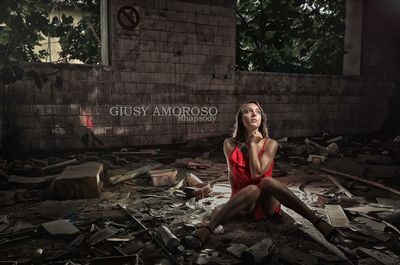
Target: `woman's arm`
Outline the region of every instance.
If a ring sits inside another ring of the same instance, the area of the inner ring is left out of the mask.
[[[278,146],[277,142],[274,140],[270,140],[267,145],[266,144],[265,150],[259,160],[259,157],[258,159],[257,140],[257,136],[252,136],[250,143],[249,157],[250,171],[253,179],[262,176],[270,166],[273,161],[275,154],[277,150]]]
[[[226,158],[228,171],[228,176],[229,184],[232,185],[231,164],[230,166],[229,157],[233,151],[234,147],[233,143],[231,139],[225,139],[224,143],[223,144],[223,150]]]

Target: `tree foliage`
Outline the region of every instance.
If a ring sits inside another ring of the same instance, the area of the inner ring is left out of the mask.
[[[327,0],[239,0],[237,4],[237,10],[236,69],[241,70],[296,73],[341,74],[343,60],[345,0],[332,1]]]
[[[73,8],[80,11],[83,18],[75,25],[72,16],[67,17],[63,14],[61,18],[53,18],[52,24],[56,27],[56,36],[60,37],[59,41],[63,50],[60,54],[61,58],[66,60],[67,62],[71,60],[76,59],[88,64],[97,64],[101,62],[100,39],[100,0],[84,0],[79,1],[67,0],[63,0],[63,5]]]
[[[77,59],[85,63],[92,64],[96,64],[100,62],[100,20],[99,11],[100,7],[99,0],[42,0],[38,1],[32,0],[0,0],[0,80],[5,84],[14,82],[22,78],[24,74],[23,69],[19,65],[24,62],[40,62],[49,53],[44,49],[38,51],[34,49],[45,36],[58,37],[62,50],[60,54],[60,61],[67,62],[73,59]],[[73,18],[64,14],[59,17],[53,17],[50,22],[49,15],[56,7],[69,7],[81,12],[83,18],[79,21],[74,23]]]

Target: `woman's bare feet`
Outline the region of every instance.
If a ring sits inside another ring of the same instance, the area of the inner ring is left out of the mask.
[[[205,183],[204,183],[205,185],[197,190],[193,192],[193,196],[198,200],[204,198],[209,197],[212,191],[211,186]]]
[[[186,183],[188,187],[198,188],[191,194],[197,199],[197,200],[208,197],[212,192],[211,186],[207,183],[206,183],[201,180],[195,175],[191,173],[188,173],[186,179]]]
[[[333,240],[336,235],[338,235],[338,230],[334,227],[325,221],[321,218],[318,219],[318,220],[313,223],[313,224],[321,233],[325,238],[326,239],[329,241]]]
[[[211,235],[212,231],[208,226],[203,226],[195,230],[196,237],[200,240],[203,245],[206,240],[207,240],[210,235]]]

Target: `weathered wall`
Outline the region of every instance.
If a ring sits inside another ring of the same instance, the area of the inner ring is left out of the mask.
[[[41,72],[54,73],[42,88],[37,88],[32,80],[26,79],[1,89],[3,133],[6,116],[16,121],[23,134],[17,137],[29,149],[69,149],[84,148],[82,137],[91,129],[96,137],[102,141],[106,147],[179,143],[192,139],[229,133],[234,121],[234,114],[239,104],[249,99],[259,100],[268,114],[270,131],[274,137],[311,135],[323,132],[340,133],[357,133],[374,131],[381,126],[388,109],[388,89],[396,87],[395,77],[398,72],[398,60],[390,61],[397,67],[381,68],[388,62],[380,58],[381,48],[388,44],[396,55],[390,38],[383,40],[375,35],[382,30],[366,21],[364,28],[367,33],[363,40],[365,48],[363,52],[363,73],[360,77],[234,72],[235,52],[235,0],[209,1],[205,0],[177,1],[165,0],[151,1],[117,0],[112,2],[110,13],[110,28],[111,62],[110,66],[65,65],[56,70],[45,64],[26,66]],[[179,121],[177,117],[153,115],[154,109],[164,107],[203,106],[217,108],[218,113],[214,122],[209,121],[203,122]],[[115,16],[118,9],[124,5],[131,5],[137,7],[141,19],[137,28],[132,31],[124,29],[118,25]],[[149,107],[145,116],[142,111],[139,116],[112,116],[109,109],[115,106],[130,106]],[[394,29],[380,34],[397,34]],[[368,21],[372,7],[366,7]],[[391,52],[384,52],[385,58],[390,56]],[[373,44],[372,37],[381,44]]]
[[[387,112],[388,95],[374,89],[366,89],[364,79],[360,77],[352,77],[321,75],[308,75],[272,73],[238,72],[236,76],[236,84],[235,91],[241,98],[256,99],[264,106],[267,116],[271,134],[275,137],[292,136],[305,136],[326,133],[334,134],[359,133],[370,132],[379,129]]]
[[[388,90],[390,94],[389,105],[389,114],[386,118],[386,123],[387,129],[394,130],[400,133],[400,49],[400,2],[389,0],[364,0],[364,5],[362,53],[362,59],[361,74],[367,80],[364,88],[376,90],[378,94],[377,98],[384,96]]]
[[[108,147],[113,146],[159,144],[182,142],[195,138],[221,134],[226,132],[231,122],[231,118],[227,110],[231,109],[233,97],[225,97],[233,90],[234,82],[235,42],[235,0],[225,1],[172,1],[168,0],[146,1],[119,0],[112,1],[110,22],[111,66],[107,67],[80,66],[76,65],[69,66],[51,77],[51,81],[45,84],[43,88],[37,88],[31,80],[24,80],[5,88],[6,116],[15,115],[24,133],[22,138],[28,148],[52,149],[79,148],[84,147],[80,138],[86,132],[88,127],[92,129],[95,135]],[[179,122],[176,117],[151,115],[151,110],[158,107],[195,106],[218,107],[217,119],[213,122]],[[123,5],[129,5],[137,8],[140,18],[139,26],[133,30],[125,30],[117,23],[116,12]],[[117,105],[150,107],[145,116],[130,117],[110,116],[110,108]],[[47,65],[34,65],[27,67],[44,72],[56,71]],[[56,75],[63,80],[62,87],[57,87]]]

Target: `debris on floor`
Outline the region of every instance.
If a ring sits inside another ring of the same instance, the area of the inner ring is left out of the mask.
[[[192,141],[185,145],[161,147],[153,149],[138,149],[127,147],[117,151],[104,151],[67,154],[57,157],[44,157],[10,161],[0,160],[0,264],[61,264],[65,265],[102,264],[400,264],[400,173],[399,136],[323,136],[291,139],[286,137],[278,139],[279,149],[275,158],[274,177],[282,182],[317,214],[338,229],[341,240],[332,245],[306,220],[285,206],[283,216],[256,222],[252,220],[236,218],[219,226],[203,245],[195,235],[195,230],[209,221],[214,212],[230,199],[230,192],[225,157],[222,151],[222,139],[203,139]]]

